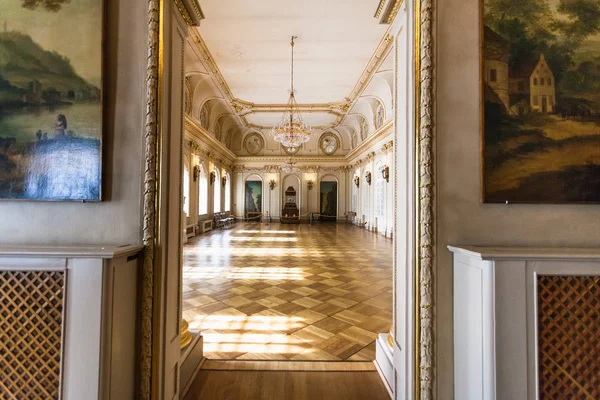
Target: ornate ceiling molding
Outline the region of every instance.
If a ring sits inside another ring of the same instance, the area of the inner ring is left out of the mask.
[[[325,130],[338,127],[343,121],[352,107],[366,88],[391,49],[393,42],[393,35],[390,34],[391,28],[390,24],[362,73],[349,96],[342,100],[325,103],[310,103],[300,104],[298,110],[303,113],[312,113],[321,112],[336,115],[336,119],[333,123],[320,126],[313,126],[314,129]],[[232,112],[243,127],[257,129],[269,129],[273,127],[251,124],[245,116],[255,113],[279,113],[289,109],[288,105],[283,103],[263,104],[257,104],[236,98],[221,72],[215,60],[203,39],[197,30],[192,29],[190,35],[201,57],[201,61],[209,72],[230,107]]]
[[[392,25],[398,13],[400,8],[403,3],[403,0],[391,0],[388,2],[382,0],[382,3],[388,3],[386,8],[385,5],[380,3],[380,7],[381,11],[380,12],[378,8],[379,15],[376,15],[376,19],[380,17],[380,24],[388,24]],[[385,8],[385,12],[382,11]]]
[[[377,130],[375,132],[347,154],[346,157],[349,161],[353,160],[372,145],[393,131],[393,123],[392,118],[386,122]]]
[[[309,165],[295,167],[298,173],[308,173],[313,174],[317,173],[348,172],[353,169],[349,166],[345,165],[331,166]],[[282,166],[278,165],[250,166],[241,165],[233,165],[233,171],[239,173],[252,173],[256,172],[277,173],[284,173]]]
[[[190,26],[199,26],[201,21],[206,18],[205,17],[199,5],[196,0],[173,0],[174,4],[187,25]]]
[[[294,156],[293,159],[299,163],[331,164],[342,164],[346,162],[346,158],[343,156],[323,156],[319,157],[309,156]],[[276,155],[278,156],[268,156],[246,157],[237,157],[235,160],[236,164],[248,163],[255,162],[283,163],[290,159],[290,156]]]
[[[388,0],[380,0],[378,7],[374,16],[374,18],[379,18],[380,16],[383,11],[385,5],[387,1]]]
[[[185,133],[193,138],[194,143],[201,149],[203,144],[206,149],[212,149],[213,153],[218,153],[218,157],[226,160],[231,163],[236,159],[236,155],[207,131],[194,119],[188,115],[185,115]],[[189,145],[188,146],[191,150],[195,149],[190,145]]]
[[[231,102],[238,115],[243,117],[249,114],[258,113],[279,113],[291,110],[290,109],[289,103],[267,104],[257,104],[244,101],[236,98]],[[342,102],[326,103],[314,103],[298,104],[293,108],[299,112],[312,113],[327,113],[341,116],[349,109],[349,104],[346,100]]]

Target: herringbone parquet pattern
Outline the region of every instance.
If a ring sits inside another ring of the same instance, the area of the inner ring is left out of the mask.
[[[377,334],[389,331],[392,318],[392,241],[353,226],[340,224],[296,225],[246,223],[236,225],[234,229],[214,232],[194,238],[184,247],[183,296],[183,315],[190,323],[190,329],[202,331],[205,355],[210,359],[274,360],[373,360],[375,356],[375,341]]]

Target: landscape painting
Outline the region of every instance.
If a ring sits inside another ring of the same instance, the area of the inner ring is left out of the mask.
[[[102,107],[102,31],[103,13],[102,0],[5,0],[0,3],[0,199],[101,201]]]
[[[329,221],[334,222],[337,220],[337,201],[338,203],[337,194],[337,182],[321,181],[320,184],[320,209],[321,219],[325,221]]]
[[[600,203],[600,0],[484,0],[483,7],[482,46],[482,100],[483,104],[482,151],[483,163],[482,195],[484,202],[551,203]]]
[[[249,212],[262,212],[262,181],[255,181],[247,180],[245,186],[245,212],[246,216]]]

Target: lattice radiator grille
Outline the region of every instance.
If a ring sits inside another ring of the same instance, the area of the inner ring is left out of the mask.
[[[538,281],[538,311],[539,391],[540,399],[600,399],[600,276],[539,276]]]
[[[60,381],[63,311],[65,273],[61,271],[0,271],[0,391],[3,399],[57,399],[59,395]]]

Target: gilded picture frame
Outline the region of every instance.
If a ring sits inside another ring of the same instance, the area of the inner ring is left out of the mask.
[[[527,0],[515,5],[516,10],[506,11],[501,0],[480,0],[480,30],[479,34],[480,74],[480,143],[481,165],[481,199],[482,203],[583,204],[600,203],[600,76],[594,69],[600,66],[596,59],[600,54],[600,44],[592,40],[598,33],[593,27],[579,26],[577,34],[566,34],[573,31],[572,20],[586,11],[578,2],[573,2],[564,7],[544,0]]]
[[[2,149],[0,156],[0,200],[41,201],[70,201],[93,202],[102,200],[104,120],[103,94],[105,5],[103,0],[83,0],[76,2],[61,0],[19,0],[0,5],[1,24],[0,43],[4,62],[0,61],[0,142]],[[64,36],[63,27],[66,20],[77,20],[71,35]]]

